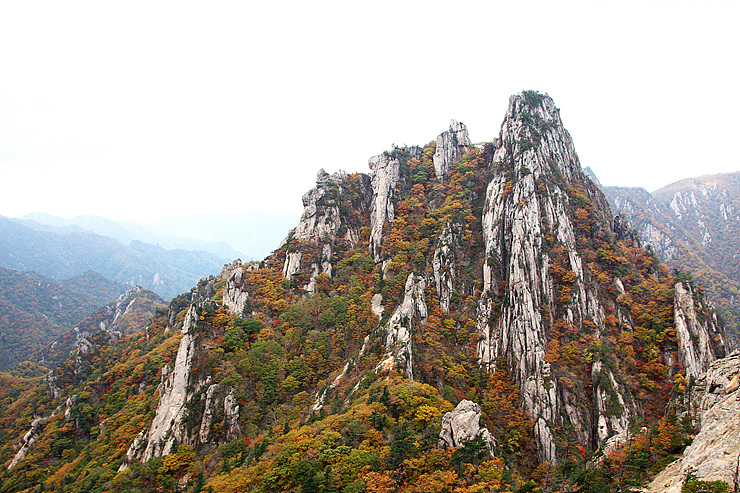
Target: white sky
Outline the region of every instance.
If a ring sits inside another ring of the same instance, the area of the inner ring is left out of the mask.
[[[36,210],[66,217],[88,214],[147,222],[171,213],[272,211],[300,214],[302,194],[313,186],[317,169],[367,171],[367,159],[395,144],[421,145],[434,139],[454,118],[466,123],[473,141],[490,141],[497,135],[510,95],[527,88],[549,93],[554,98],[581,158],[605,184],[658,188],[685,177],[740,170],[736,146],[740,132],[739,2],[553,2],[375,1],[108,2],[38,1],[0,2],[0,215],[16,217]]]

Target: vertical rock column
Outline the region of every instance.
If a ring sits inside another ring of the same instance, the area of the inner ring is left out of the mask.
[[[687,377],[697,377],[706,371],[710,364],[716,359],[710,344],[710,331],[713,327],[711,320],[700,321],[697,315],[692,288],[679,281],[675,286],[674,309],[674,321],[679,347],[679,360],[686,369]]]
[[[160,397],[156,413],[148,434],[147,446],[141,459],[144,463],[151,458],[169,454],[175,442],[187,442],[183,425],[185,415],[185,405],[188,399],[188,386],[195,347],[195,332],[198,316],[195,306],[191,305],[185,317],[182,329],[183,336],[180,342],[173,370],[162,384],[159,391]]]

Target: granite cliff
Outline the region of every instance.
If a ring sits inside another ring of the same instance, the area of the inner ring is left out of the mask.
[[[671,274],[620,216],[613,216],[605,195],[586,175],[552,98],[529,90],[511,97],[499,135],[489,143],[473,144],[464,125],[456,122],[425,146],[397,147],[369,159],[369,173],[318,172],[315,187],[303,196],[304,214],[279,247],[262,262],[232,262],[159,311],[143,335],[122,340],[117,347],[95,346],[76,369],[62,367],[48,383],[61,391],[36,397],[44,406],[43,423],[30,420],[15,434],[17,447],[28,432],[26,459],[13,462],[12,484],[22,484],[38,451],[63,427],[92,456],[104,447],[112,454],[103,468],[116,491],[170,483],[193,489],[198,474],[217,491],[451,491],[532,490],[537,484],[556,492],[592,484],[589,474],[615,463],[612,455],[634,439],[637,424],[649,429],[664,427],[667,414],[725,351],[721,323],[691,277]],[[65,398],[77,394],[81,401],[69,404],[70,416],[99,402],[108,413],[94,425],[63,421]],[[88,467],[67,455],[67,470],[79,475]],[[63,474],[54,470],[46,481],[55,486]],[[613,475],[599,477],[603,484],[613,485]],[[125,421],[115,432],[107,424]]]

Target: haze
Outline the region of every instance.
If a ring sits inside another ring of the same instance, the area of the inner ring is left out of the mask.
[[[638,2],[601,3],[591,2],[238,2],[133,2],[4,2],[0,8],[0,172],[4,186],[0,199],[0,215],[15,217],[38,211],[68,217],[84,213],[148,223],[165,215],[216,212],[237,214],[255,210],[300,214],[302,194],[313,186],[317,170],[367,171],[367,159],[397,144],[422,145],[447,128],[452,117],[465,123],[474,142],[496,138],[510,95],[527,88],[549,93],[561,109],[562,119],[574,138],[583,166],[590,166],[605,185],[641,186],[653,190],[686,177],[740,170],[734,146],[739,131],[737,48],[739,44],[737,2]]]

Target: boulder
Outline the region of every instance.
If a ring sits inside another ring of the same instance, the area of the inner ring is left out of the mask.
[[[492,456],[492,448],[494,441],[488,429],[480,426],[481,409],[479,405],[469,400],[462,400],[453,411],[446,413],[442,419],[442,429],[439,436],[439,447],[459,447],[470,441],[480,437],[486,442]]]

